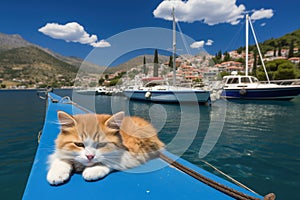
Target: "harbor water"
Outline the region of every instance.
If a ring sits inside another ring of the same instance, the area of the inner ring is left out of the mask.
[[[208,162],[261,195],[274,192],[278,199],[297,199],[300,186],[300,97],[290,101],[239,101],[231,102],[220,100],[209,106],[186,104],[159,104],[140,102],[132,102],[123,97],[117,96],[82,96],[77,102],[99,113],[112,113],[124,110],[127,115],[135,115],[145,118],[151,122],[159,132],[159,136],[165,143],[168,150],[201,167],[219,176],[222,176],[202,161]],[[0,90],[0,193],[1,199],[21,199],[31,167],[38,144],[38,132],[42,130],[46,106],[46,102],[38,98],[36,90],[22,90],[16,91]],[[56,94],[64,96],[73,96],[71,90],[55,90]],[[91,106],[88,102],[94,102]]]

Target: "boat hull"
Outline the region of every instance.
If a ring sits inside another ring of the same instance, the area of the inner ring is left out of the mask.
[[[258,88],[250,89],[252,88],[245,89],[247,88],[237,89],[224,89],[222,92],[221,97],[228,99],[238,99],[259,100],[290,100],[294,98],[300,94],[300,87],[280,87],[278,88],[262,88],[256,89]]]
[[[126,90],[122,93],[124,93],[124,95],[130,99],[135,100],[154,102],[169,103],[190,103],[194,102],[203,103],[209,103],[210,101],[210,95],[209,91],[192,91],[194,90],[188,91],[147,91],[141,90],[143,91],[131,90]]]

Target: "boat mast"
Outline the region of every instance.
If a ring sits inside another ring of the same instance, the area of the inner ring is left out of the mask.
[[[246,55],[245,60],[246,70],[245,68],[246,73],[245,73],[247,77],[248,75],[248,61],[249,57],[248,55],[249,49],[248,45],[249,41],[249,17],[247,13],[246,18],[246,39],[245,37],[246,41],[246,45],[245,43],[246,47],[246,53],[245,51]]]
[[[255,32],[250,18],[248,15],[248,21],[250,25],[251,29],[253,35],[255,40],[256,46],[258,50],[259,55],[263,66],[266,77],[269,84],[270,84],[270,80],[265,66],[261,52],[259,46]]]
[[[173,24],[173,86],[177,85],[176,84],[176,26],[175,15],[175,11],[174,6],[172,10]]]

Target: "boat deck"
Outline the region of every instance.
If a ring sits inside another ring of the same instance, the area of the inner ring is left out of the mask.
[[[57,116],[57,111],[62,110],[71,114],[75,114],[84,113],[84,111],[75,106],[66,100],[64,101],[58,96],[52,93],[49,93],[47,112],[44,126],[40,141],[25,191],[23,195],[23,200],[32,200],[41,199],[45,200],[74,199],[120,199],[124,200],[128,199],[132,200],[139,199],[150,199],[154,200],[159,199],[185,199],[189,200],[196,199],[215,199],[217,200],[234,199],[234,198],[213,188],[172,166],[170,164],[159,158],[150,161],[144,165],[127,171],[118,171],[111,173],[103,179],[93,182],[87,182],[82,178],[81,174],[74,174],[68,182],[59,186],[50,186],[46,179],[47,169],[47,156],[52,153],[54,149],[54,141],[59,131],[59,126]],[[168,152],[163,152],[167,156],[188,168],[208,178],[235,190],[259,199],[263,199],[263,197],[248,191],[247,190],[218,177]]]

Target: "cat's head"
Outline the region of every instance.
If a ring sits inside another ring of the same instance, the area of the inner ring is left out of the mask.
[[[120,112],[113,115],[109,115],[103,114],[100,115],[96,114],[82,114],[73,116],[66,113],[62,111],[58,111],[58,117],[61,128],[60,133],[56,140],[56,148],[60,153],[61,159],[67,159],[76,161],[86,166],[90,166],[99,163],[103,162],[106,154],[110,154],[113,152],[118,152],[125,148],[122,143],[122,139],[119,133],[118,133],[122,122],[124,118],[124,112]]]

